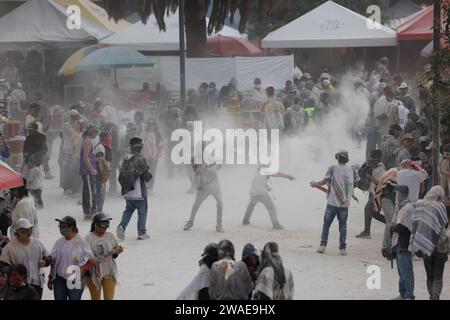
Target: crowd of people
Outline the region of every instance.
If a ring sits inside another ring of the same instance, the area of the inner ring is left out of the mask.
[[[179,295],[176,300],[293,300],[294,294],[294,283],[291,271],[283,265],[278,244],[274,242],[267,242],[261,252],[251,243],[246,244],[243,249],[241,261],[236,261],[235,254],[235,248],[232,242],[228,240],[223,240],[218,243],[211,243],[206,246],[199,262],[200,269],[195,277]]]
[[[252,90],[241,91],[235,78],[219,90],[214,82],[203,82],[197,90],[189,89],[185,108],[159,83],[152,92],[148,83],[144,83],[141,91],[132,100],[116,83],[89,102],[80,101],[70,106],[48,105],[39,92],[29,102],[19,80],[15,79],[10,89],[9,119],[20,121],[25,138],[21,171],[25,185],[6,191],[0,198],[0,235],[2,252],[0,258],[0,299],[40,299],[44,287],[43,268],[51,267],[47,284],[57,300],[81,300],[84,284],[88,286],[92,299],[98,300],[103,289],[105,299],[113,299],[117,274],[115,260],[124,250],[117,242],[124,240],[131,217],[137,211],[137,241],[151,238],[147,230],[148,199],[153,193],[158,164],[163,157],[169,180],[176,174],[184,174],[191,185],[187,193],[196,193],[190,216],[184,227],[185,232],[193,228],[196,215],[202,203],[211,195],[217,202],[217,232],[223,233],[223,200],[217,171],[221,165],[211,164],[174,165],[170,158],[173,142],[170,136],[175,129],[184,128],[192,132],[194,120],[211,125],[215,119],[235,113],[238,104],[242,122],[234,123],[238,128],[250,118],[255,128],[279,129],[283,138],[301,137],[309,127],[321,124],[327,117],[345,104],[343,78],[331,74],[330,68],[324,68],[316,82],[306,69],[299,77],[287,80],[283,89],[278,91],[271,85],[263,87],[263,79],[255,78]],[[341,150],[336,153],[337,164],[330,166],[322,180],[310,182],[311,186],[327,193],[327,201],[318,253],[325,254],[331,224],[336,216],[339,223],[339,253],[347,256],[347,223],[348,211],[356,187],[370,194],[364,210],[364,230],[356,237],[370,240],[372,218],[386,225],[380,253],[389,260],[397,260],[400,299],[414,299],[413,255],[423,258],[427,276],[427,286],[431,299],[438,299],[442,289],[442,276],[448,251],[447,233],[450,180],[450,136],[447,127],[443,129],[440,148],[442,159],[437,165],[432,162],[431,109],[425,102],[432,89],[431,67],[427,65],[420,83],[403,79],[401,75],[391,75],[387,58],[382,57],[366,80],[362,75],[354,76],[351,82],[352,94],[362,98],[369,107],[366,126],[348,129],[355,141],[367,140],[365,163],[358,167],[349,165],[349,151]],[[228,240],[209,245],[205,249],[198,275],[178,298],[211,299],[293,299],[294,286],[291,272],[283,266],[276,243],[268,242],[261,253],[251,244],[245,246],[241,263],[235,261],[233,244]],[[56,153],[59,166],[59,186],[67,199],[77,199],[85,221],[92,221],[91,231],[84,239],[78,232],[76,219],[68,216],[58,220],[61,237],[49,253],[39,239],[39,225],[36,211],[44,208],[45,193],[43,179],[54,179],[49,162]],[[248,225],[255,206],[260,202],[267,208],[274,230],[282,230],[275,204],[270,194],[269,179],[278,177],[294,181],[294,176],[280,172],[270,175],[262,175],[263,166],[259,166],[250,188],[250,199],[242,221],[242,225]],[[108,196],[119,194],[117,181],[126,205],[115,235],[107,231],[111,218],[102,211]],[[68,286],[68,269],[76,265],[82,283],[73,287]],[[11,155],[6,136],[0,138],[0,158],[6,162]],[[442,186],[432,179],[433,166],[439,166]],[[418,99],[411,94],[411,87],[418,88]],[[52,150],[58,138],[60,142],[58,153]]]

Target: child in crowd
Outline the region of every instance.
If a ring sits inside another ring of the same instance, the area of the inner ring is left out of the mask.
[[[40,167],[34,157],[31,156],[26,159],[25,165],[23,169],[22,176],[27,182],[26,187],[35,200],[36,208],[39,209],[44,209],[44,204],[42,198],[42,192],[43,178],[42,173]]]

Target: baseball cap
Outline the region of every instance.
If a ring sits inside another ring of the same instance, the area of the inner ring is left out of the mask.
[[[431,64],[428,64],[424,66],[424,71],[426,72],[430,72],[431,70]]]
[[[76,221],[73,217],[69,216],[65,216],[64,218],[60,219],[55,219],[55,221],[62,223],[67,224],[71,226],[76,227]]]
[[[412,134],[404,134],[401,139],[401,141],[408,140],[414,140],[414,138]]]
[[[24,218],[20,218],[17,222],[17,229],[29,229],[33,227],[33,226],[28,219]]]
[[[320,77],[320,79],[326,79],[330,80],[331,78],[329,74],[327,73],[322,73]]]
[[[401,84],[398,88],[399,89],[403,89],[408,88],[408,84],[404,82],[402,83]]]

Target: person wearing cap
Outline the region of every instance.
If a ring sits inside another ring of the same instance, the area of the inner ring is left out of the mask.
[[[91,226],[90,232],[85,238],[89,245],[94,255],[95,262],[93,266],[88,272],[86,276],[86,280],[91,296],[91,300],[101,300],[101,293],[103,288],[104,300],[113,300],[117,281],[118,270],[115,260],[124,250],[118,243],[116,238],[112,233],[107,231],[110,225],[111,218],[106,213],[99,213],[94,216]]]
[[[223,240],[218,243],[218,253],[219,257],[218,261],[214,262],[211,268],[209,288],[209,294],[212,300],[248,300],[254,286],[246,265],[244,262],[235,262],[235,251],[233,243],[228,240]]]
[[[285,267],[279,252],[279,245],[275,242],[267,242],[261,254],[262,257],[261,262],[260,272],[256,282],[253,296],[253,300],[293,300],[295,290],[293,276],[291,270]]]
[[[21,264],[25,265],[28,271],[26,279],[27,284],[31,285],[37,291],[40,300],[42,298],[43,288],[44,284],[45,284],[43,268],[50,266],[52,259],[47,250],[42,242],[32,236],[32,230],[34,226],[26,218],[20,218],[16,224],[17,228],[12,239],[2,250],[0,258],[0,264],[6,264],[10,266]]]
[[[282,230],[284,229],[279,222],[276,207],[270,194],[271,189],[268,184],[268,182],[271,177],[282,178],[292,181],[296,179],[291,175],[279,172],[275,174],[267,175],[269,174],[264,174],[264,168],[261,166],[259,166],[255,175],[252,181],[250,191],[250,200],[247,207],[243,220],[242,225],[250,225],[250,219],[253,213],[255,206],[259,203],[263,204],[267,210],[272,223],[273,230]]]
[[[197,274],[194,278],[183,290],[178,296],[175,300],[211,300],[211,297],[209,295],[209,282],[212,264],[219,260],[218,245],[215,243],[209,243],[204,249],[203,253],[199,262],[200,269]]]
[[[80,174],[82,178],[82,205],[84,217],[85,220],[91,220],[93,216],[97,211],[96,196],[96,183],[97,169],[94,148],[94,139],[98,136],[99,128],[95,122],[90,122],[82,135],[80,155]]]
[[[401,101],[406,108],[411,112],[416,112],[416,104],[413,98],[410,96],[409,91],[409,87],[407,83],[406,82],[402,82],[397,88],[399,94],[400,95],[396,98]]]
[[[320,246],[317,251],[319,253],[324,253],[328,242],[329,230],[335,217],[337,217],[339,224],[339,231],[340,235],[339,242],[339,249],[342,256],[347,254],[346,250],[347,244],[346,245],[347,225],[348,209],[351,200],[354,194],[354,186],[359,180],[358,172],[348,164],[349,158],[348,151],[341,150],[336,153],[335,157],[337,164],[328,168],[324,178],[320,181],[314,181],[310,182],[310,186],[316,188],[320,188],[326,185],[328,186],[327,199],[327,206],[325,212]]]
[[[143,155],[141,153],[144,145],[142,139],[138,137],[135,137],[130,140],[130,152],[124,159],[118,180],[122,188],[121,193],[126,202],[126,207],[123,213],[121,221],[117,229],[117,238],[121,240],[125,239],[125,231],[135,210],[137,210],[138,216],[137,228],[138,234],[138,240],[145,240],[151,238],[147,233],[146,225],[148,210],[148,193],[146,184],[152,179],[149,166]]]
[[[84,273],[95,261],[92,251],[88,243],[79,233],[76,221],[72,216],[66,216],[61,219],[55,219],[59,224],[58,226],[61,236],[55,243],[51,251],[52,263],[49,275],[48,286],[49,290],[53,290],[55,300],[81,300],[82,295],[84,288]],[[69,282],[75,285],[70,287],[68,285]],[[74,273],[75,279],[72,278]],[[69,277],[72,280],[68,281]]]
[[[401,147],[395,151],[396,161],[395,159],[396,167],[398,167],[402,161],[407,159],[411,159],[411,149],[413,148],[414,144],[414,136],[411,134],[403,134],[400,140]]]
[[[329,93],[333,92],[334,88],[331,83],[331,78],[329,74],[325,73],[322,73],[320,77],[318,82],[314,87],[311,92],[311,98],[313,98],[315,102],[315,105],[318,106],[320,102],[320,98],[322,93],[325,92]]]
[[[292,106],[287,109],[284,120],[285,126],[285,131],[289,136],[298,137],[302,134],[308,123],[308,115],[304,108],[301,104],[301,100],[299,96],[295,96],[292,100]]]
[[[25,218],[33,224],[32,235],[35,238],[39,238],[38,221],[36,212],[35,201],[32,196],[30,196],[28,191],[26,187],[26,181],[24,181],[24,186],[19,187],[11,189],[11,195],[17,202],[11,214],[11,218],[12,224],[10,230],[10,234],[11,238],[13,237],[18,228],[17,224],[20,218]]]
[[[395,168],[398,166],[397,161],[397,156],[398,152],[402,147],[401,142],[400,144],[400,139],[403,133],[403,129],[397,124],[395,124],[390,126],[388,134],[384,135],[383,136],[380,151],[381,149],[382,155],[382,161],[387,171],[388,169]]]

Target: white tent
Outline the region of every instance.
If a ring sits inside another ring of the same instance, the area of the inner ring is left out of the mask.
[[[397,44],[395,31],[385,26],[379,24],[373,25],[373,21],[361,15],[331,1],[329,1],[273,32],[263,39],[262,44],[262,48],[322,48],[345,47],[370,47],[393,46]]]
[[[110,36],[99,42],[113,46],[124,46],[133,48],[142,51],[179,51],[179,24],[178,11],[175,13],[165,17],[166,31],[160,31],[155,18],[153,14],[150,16],[148,21],[145,25],[140,21]],[[217,34],[212,34],[211,36],[221,35],[228,36],[241,37],[239,31],[225,25],[224,28]],[[207,23],[210,21],[207,17]]]
[[[98,25],[85,20],[82,21],[81,28],[70,30],[67,26],[68,15],[65,8],[49,0],[35,0],[28,1],[6,15],[0,18],[0,50],[19,50],[42,49],[51,49],[73,47],[77,47],[91,43],[95,43],[98,40],[111,34],[112,32]]]

